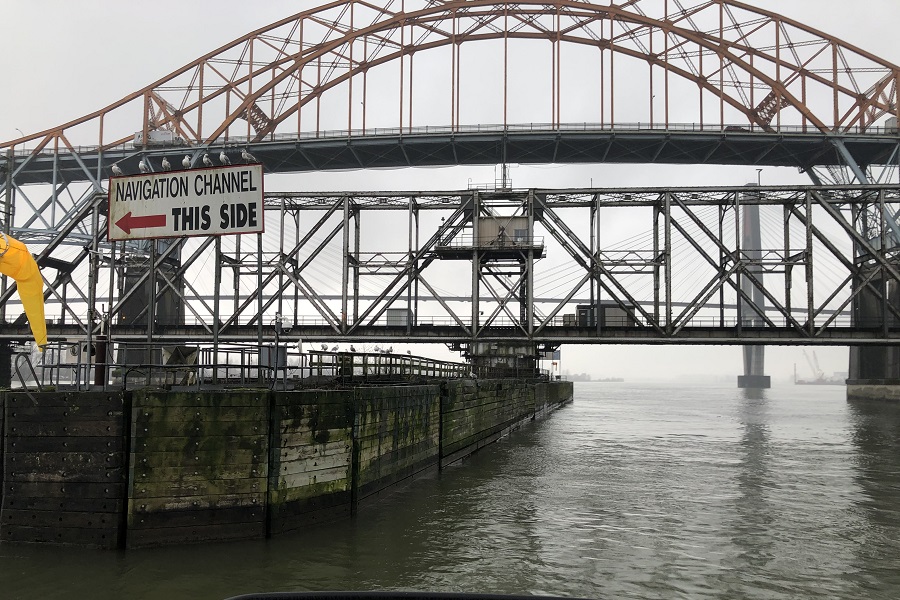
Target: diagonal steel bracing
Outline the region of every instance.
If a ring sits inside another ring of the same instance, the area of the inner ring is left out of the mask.
[[[899,338],[900,309],[884,289],[900,282],[900,267],[885,218],[900,208],[900,186],[866,186],[757,188],[748,196],[745,188],[525,190],[408,193],[274,194],[265,202],[272,226],[261,240],[248,242],[239,236],[174,240],[159,245],[106,243],[102,195],[82,204],[55,236],[34,244],[45,278],[52,339],[98,335],[97,303],[105,304],[112,339],[147,340],[147,332],[116,318],[138,302],[140,321],[147,322],[167,297],[177,300],[180,313],[157,321],[151,337],[172,342],[265,341],[277,311],[291,326],[282,339],[415,342],[551,344],[570,343],[716,343],[885,344]],[[734,232],[741,227],[735,199],[741,194],[740,204],[758,204],[775,250],[762,249],[755,259],[742,249]],[[474,214],[481,215],[483,231],[512,228],[515,218],[534,223],[526,246],[492,245],[474,238]],[[8,321],[0,330],[5,339],[28,340],[11,286],[5,292]],[[459,268],[478,255],[479,318],[472,318],[473,292]],[[400,330],[386,326],[386,310],[397,306],[416,307],[414,318]],[[874,203],[882,216],[879,234],[848,215],[861,213]],[[644,234],[621,233],[604,218],[613,209],[634,215],[625,221]],[[854,326],[853,311],[862,300],[881,307],[862,328]],[[579,315],[590,287],[595,314],[588,323]],[[742,325],[739,300],[759,323]],[[86,245],[73,232],[88,230],[94,240]],[[395,248],[382,233],[388,228],[397,231]],[[752,302],[751,288],[760,291],[766,305]],[[126,267],[132,274],[126,287],[121,271]],[[794,267],[804,268],[805,277],[791,276]],[[234,289],[221,286],[231,272]],[[750,284],[746,291],[738,284],[739,275]],[[152,281],[155,293],[142,302]],[[150,272],[150,262],[167,268]],[[369,211],[379,219],[359,218]]]

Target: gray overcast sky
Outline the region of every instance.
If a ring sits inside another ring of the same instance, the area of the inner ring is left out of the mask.
[[[0,28],[5,50],[0,56],[0,71],[4,80],[0,97],[0,139],[10,139],[64,122],[95,110],[163,76],[190,61],[246,33],[315,4],[307,1],[270,0],[250,3],[245,0],[155,0],[151,3],[101,0],[5,0]],[[900,0],[767,0],[747,3],[775,11],[836,36],[895,63],[900,63],[897,29],[900,24]],[[595,375],[637,377],[647,374],[647,362],[653,362],[662,374],[711,372],[733,374],[740,370],[739,348],[678,348],[667,349],[619,347],[563,350],[563,368],[573,371],[592,371]],[[464,188],[468,179],[483,181],[493,180],[493,167],[382,173],[303,174],[282,185],[309,189],[376,188],[405,187]],[[583,186],[601,181],[627,186],[636,170],[607,166],[519,169],[513,173],[513,185],[551,187]],[[679,185],[696,183],[697,171],[685,178],[684,169],[656,167],[642,170],[640,185]],[[796,361],[802,374],[808,372],[800,349],[772,348],[768,354],[771,375],[787,377]],[[704,182],[740,184],[756,179],[756,170],[750,167],[703,172]],[[846,369],[847,353],[844,349],[822,349],[817,352],[826,372]],[[766,169],[763,183],[807,183],[793,170]],[[687,364],[676,356],[689,356]]]

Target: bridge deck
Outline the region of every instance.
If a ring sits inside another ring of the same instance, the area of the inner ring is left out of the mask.
[[[440,127],[415,128],[405,131],[394,129],[358,135],[347,132],[324,132],[320,137],[310,138],[295,134],[274,136],[271,140],[250,145],[242,137],[216,141],[215,148],[224,148],[237,157],[243,147],[252,146],[252,151],[270,173],[379,168],[511,163],[532,164],[567,163],[643,163],[785,166],[807,169],[817,165],[840,165],[844,162],[831,141],[839,137],[861,166],[887,163],[900,140],[896,132],[879,130],[874,133],[826,134],[816,131],[773,132],[740,130],[681,129],[601,128],[587,124],[574,124],[551,129],[536,125],[505,128],[486,126],[457,131]],[[16,154],[14,167],[18,184],[52,183],[54,164],[65,181],[84,181],[96,175],[99,161],[104,179],[115,162],[126,173],[139,173],[138,164],[143,156],[157,157],[156,164],[165,156],[183,155],[199,149],[185,146],[152,149],[145,153],[129,144],[101,151],[95,147],[76,148],[78,153],[42,151],[28,160],[27,155]],[[180,168],[181,159],[171,163]],[[0,166],[6,162],[6,157],[0,157]]]
[[[893,327],[886,331],[880,328],[830,326],[812,334],[792,327],[717,327],[705,326],[685,327],[674,333],[660,332],[648,326],[607,326],[598,331],[596,327],[564,326],[548,326],[530,337],[517,327],[491,327],[478,332],[478,342],[498,341],[517,344],[561,344],[694,345],[821,345],[844,346],[871,345],[896,345],[900,339],[900,327]],[[340,334],[328,325],[299,325],[279,336],[280,343],[289,344],[321,342],[338,343],[415,343],[464,344],[472,341],[472,335],[458,326],[434,325],[420,325],[411,328],[379,325],[357,328],[350,333]],[[202,325],[157,326],[154,330],[153,343],[184,343],[213,344],[213,334]],[[257,325],[231,326],[218,335],[219,342],[256,343],[259,339]],[[49,340],[85,340],[85,333],[79,326],[48,326]],[[33,339],[27,326],[7,324],[0,326],[0,340],[23,342]],[[131,342],[147,341],[147,330],[131,327],[115,327],[112,332],[112,341]],[[276,337],[270,327],[264,327],[264,343],[274,343]]]

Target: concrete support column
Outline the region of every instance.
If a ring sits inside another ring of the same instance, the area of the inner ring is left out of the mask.
[[[738,376],[738,388],[767,388],[771,387],[770,376],[764,374],[764,346],[743,346],[743,358],[744,374]]]
[[[763,278],[763,270],[759,262],[762,257],[759,204],[745,204],[741,209],[742,222],[741,233],[742,258],[751,262],[746,268],[746,272],[761,283]],[[771,388],[770,377],[764,374],[764,346],[743,346],[744,375],[738,377],[738,388]],[[740,288],[749,299],[749,301],[742,297],[739,301],[740,306],[739,317],[742,326],[764,326],[764,321],[757,310],[764,310],[765,300],[762,290],[746,275],[740,275]],[[756,198],[759,192],[749,192],[742,195],[746,198]]]
[[[862,346],[850,348],[849,363],[849,377],[847,381],[848,398],[897,400],[900,395],[900,348],[892,346]],[[871,289],[863,289],[854,302],[854,321],[857,326],[880,327],[897,327],[897,319],[892,313],[886,310],[886,302],[895,307],[900,307],[900,290],[891,282],[886,282],[883,277],[875,282],[874,288],[881,290],[882,297],[878,298]]]

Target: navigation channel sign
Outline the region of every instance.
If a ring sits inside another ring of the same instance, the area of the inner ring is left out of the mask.
[[[174,171],[110,178],[109,187],[108,237],[110,241],[158,238],[257,233],[264,232],[263,177],[261,164]]]

